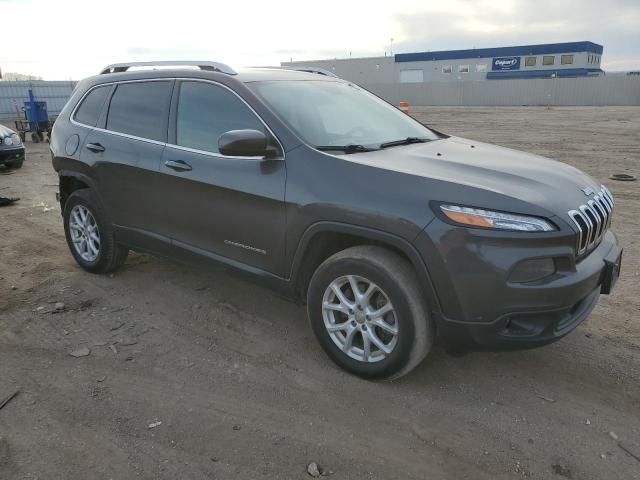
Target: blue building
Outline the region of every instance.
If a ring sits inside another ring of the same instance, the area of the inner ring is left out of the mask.
[[[330,70],[340,77],[357,82],[361,82],[366,79],[366,83],[396,83],[444,82],[467,80],[496,80],[508,78],[546,78],[587,76],[604,74],[600,68],[603,46],[589,41],[460,50],[407,53],[397,54],[393,56],[307,61],[285,62],[281,66],[313,66]]]

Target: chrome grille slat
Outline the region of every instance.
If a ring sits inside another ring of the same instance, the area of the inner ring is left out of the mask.
[[[589,215],[590,211],[589,207],[586,205],[581,205],[578,209],[582,212],[583,216],[587,223],[587,245],[591,244],[593,239],[593,234],[595,226],[592,220]]]
[[[576,250],[578,256],[583,254],[595,247],[600,241],[610,226],[614,204],[614,200],[610,191],[602,184],[600,191],[596,192],[593,198],[589,200],[584,204],[579,206],[575,209],[568,212],[569,216],[578,230]]]
[[[597,202],[595,197],[589,203],[592,207],[598,213],[601,220],[601,224],[598,233],[597,238],[601,238],[605,231],[607,227],[607,223],[608,217],[606,213],[604,208]]]

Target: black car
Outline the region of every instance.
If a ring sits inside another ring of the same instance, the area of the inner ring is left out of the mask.
[[[412,370],[427,354],[437,336],[449,350],[533,347],[555,341],[573,330],[593,309],[601,293],[610,293],[619,272],[621,249],[610,227],[615,201],[607,188],[573,167],[541,157],[433,131],[362,88],[332,76],[278,69],[249,69],[237,71],[215,62],[194,62],[175,69],[126,71],[132,66],[143,67],[155,64],[117,64],[80,83],[55,124],[51,144],[53,165],[60,178],[60,198],[66,236],[72,255],[85,270],[102,274],[123,264],[130,249],[195,261],[221,263],[247,273],[296,300],[306,302],[311,325],[322,347],[337,364],[361,377],[394,379]]]
[[[4,165],[9,168],[17,169],[22,167],[25,156],[25,149],[19,135],[12,130],[0,124],[0,165]]]

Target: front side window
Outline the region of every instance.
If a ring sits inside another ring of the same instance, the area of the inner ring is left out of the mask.
[[[74,120],[82,124],[93,127],[96,126],[106,100],[111,88],[111,85],[98,87],[90,91],[88,95],[84,99],[74,115]]]
[[[525,62],[525,66],[529,67],[536,66],[537,62],[537,57],[533,56],[529,56],[531,57],[526,57]]]
[[[446,74],[448,74],[452,73],[452,65],[444,65],[442,68],[442,72]]]
[[[543,65],[554,65],[555,61],[555,57],[553,56],[543,56]]]
[[[383,143],[410,138],[433,140],[438,138],[434,133],[404,113],[363,89],[350,83],[318,80],[320,81],[273,81],[255,82],[247,84],[280,118],[284,122],[304,140],[312,146],[333,146],[358,145],[379,147]]]
[[[561,63],[562,65],[566,65],[573,64],[573,60],[574,56],[572,55],[561,55]]]
[[[168,105],[171,87],[171,81],[150,81],[146,82],[139,82],[123,83],[118,85],[112,97],[109,108],[106,128],[109,130],[147,139],[159,141],[164,141],[166,134],[166,125]]]
[[[178,102],[176,129],[176,145],[213,153],[218,153],[218,140],[221,135],[231,130],[246,129],[265,131],[265,127],[247,105],[228,89],[208,83],[186,81],[181,84]]]
[[[461,73],[469,73],[469,65],[467,64],[463,65],[459,65],[458,68],[458,72]]]

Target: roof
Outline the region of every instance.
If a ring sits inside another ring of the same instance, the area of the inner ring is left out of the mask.
[[[237,70],[238,74],[236,78],[243,82],[266,81],[293,80],[313,80],[336,81],[341,81],[340,79],[319,73],[311,73],[302,71],[290,70],[285,68],[269,67],[267,68],[246,68]]]
[[[236,80],[242,82],[292,80],[309,80],[342,81],[336,78],[317,73],[311,73],[276,67],[252,67],[235,69],[233,74],[224,73],[210,70],[202,70],[195,68],[176,67],[159,69],[148,68],[102,73],[89,79],[94,83],[104,83],[116,81],[145,79],[146,78],[199,78],[215,80],[221,80],[226,79],[231,81]]]
[[[497,57],[508,56],[540,55],[576,52],[589,52],[597,54],[602,54],[604,46],[589,41],[573,42],[517,46],[477,49],[457,50],[395,54],[395,62],[431,61]]]

